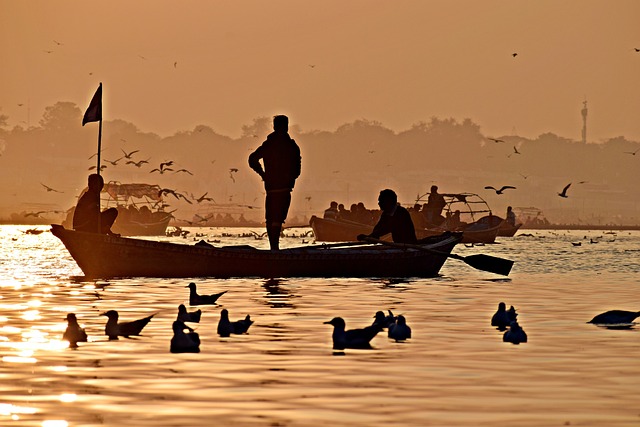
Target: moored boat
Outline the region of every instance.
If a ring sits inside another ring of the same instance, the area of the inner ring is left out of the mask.
[[[518,223],[514,225],[510,224],[505,221],[501,224],[501,225],[498,231],[498,236],[501,237],[513,237],[523,224],[522,223]]]
[[[189,277],[263,277],[267,278],[286,277],[435,277],[451,251],[460,240],[460,234],[450,233],[432,238],[432,242],[419,248],[402,248],[360,243],[340,245],[324,245],[306,246],[275,251],[257,249],[250,246],[232,246],[214,247],[208,244],[200,245],[191,245],[127,238],[68,230],[60,225],[52,225],[52,233],[61,240],[87,278],[146,277],[184,278]]]

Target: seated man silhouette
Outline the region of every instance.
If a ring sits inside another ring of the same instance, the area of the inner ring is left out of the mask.
[[[368,235],[358,235],[358,240],[363,240],[367,237],[379,238],[386,234],[391,233],[393,242],[398,243],[406,243],[413,244],[417,243],[414,225],[409,212],[397,203],[397,195],[393,190],[385,189],[380,192],[378,200],[378,204],[382,212],[379,220],[372,232]]]
[[[104,185],[104,180],[99,174],[91,174],[88,178],[88,188],[85,192],[79,199],[74,212],[73,221],[73,226],[74,230],[94,233],[107,234],[114,236],[120,236],[110,230],[116,218],[118,213],[117,208],[110,208],[100,213],[100,193]]]

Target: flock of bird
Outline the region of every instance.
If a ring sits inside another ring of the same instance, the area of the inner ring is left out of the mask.
[[[323,323],[333,325],[332,342],[334,350],[357,349],[371,349],[371,340],[386,328],[387,337],[398,342],[412,338],[412,332],[403,315],[394,315],[390,309],[387,314],[381,311],[376,311],[372,325],[356,329],[346,329],[346,323],[342,317],[336,317]],[[189,312],[184,304],[179,304],[176,320],[172,324],[173,336],[170,343],[170,353],[196,353],[200,351],[200,339],[198,333],[185,323],[200,323],[203,310]],[[526,343],[528,339],[527,334],[517,321],[518,314],[512,305],[507,311],[505,302],[499,302],[497,310],[491,319],[491,325],[503,332],[503,341],[515,344]],[[105,334],[111,341],[122,337],[139,336],[144,328],[157,313],[133,321],[121,322],[117,310],[110,310],[100,314],[108,318],[105,328]],[[611,310],[593,317],[588,323],[615,329],[631,328],[635,319],[640,317],[640,311]],[[227,309],[222,309],[216,332],[222,337],[247,333],[250,326],[254,323],[248,314],[243,320],[231,321]],[[66,319],[68,324],[62,339],[68,341],[70,347],[77,348],[79,342],[88,342],[88,337],[84,329],[80,326],[74,313],[68,313]],[[189,306],[216,305],[219,298],[228,291],[224,291],[209,295],[201,295],[197,293],[197,285],[193,282],[186,286],[190,289],[189,298]]]
[[[185,323],[199,323],[202,315],[202,309],[189,312],[184,304],[179,304],[176,320],[172,323],[173,336],[170,343],[170,351],[174,353],[195,352],[200,352],[200,342],[199,335]],[[119,314],[116,310],[109,310],[99,315],[108,317],[104,334],[111,340],[116,340],[121,337],[139,336],[144,328],[157,313],[132,321],[120,321]],[[253,323],[248,314],[244,319],[236,321],[230,321],[228,310],[222,309],[217,328],[218,334],[223,337],[228,337],[232,334],[245,334]],[[79,324],[75,313],[69,313],[66,318],[68,326],[63,334],[63,340],[68,341],[71,348],[78,347],[78,342],[88,342],[88,337],[86,332]],[[195,283],[191,283],[185,287],[190,288],[189,301],[189,306],[216,305],[219,298],[228,291],[223,291],[215,294],[201,295],[197,293],[197,287]]]

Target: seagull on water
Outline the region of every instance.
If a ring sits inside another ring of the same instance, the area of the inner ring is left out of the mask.
[[[634,312],[635,311],[617,310],[611,310],[600,314],[596,316],[591,320],[587,323],[600,324],[625,324],[632,323],[636,318],[640,317],[640,311]]]
[[[492,317],[491,322],[491,326],[495,326],[499,330],[504,331],[510,324],[511,320],[506,309],[506,305],[504,302],[500,302],[498,306],[498,310],[496,312]]]
[[[378,325],[383,328],[387,328],[396,322],[396,318],[390,310],[388,310],[388,315],[386,315],[381,311],[377,311],[374,316],[374,321],[372,325]]]
[[[503,342],[510,342],[514,344],[527,343],[527,335],[523,329],[520,326],[517,321],[513,320],[510,324],[509,330],[504,333],[503,338]]]
[[[156,313],[141,319],[127,322],[119,322],[119,313],[115,310],[110,310],[100,314],[108,318],[105,328],[105,333],[109,338],[110,340],[114,340],[121,336],[128,338],[130,336],[139,336],[142,330],[149,322]]]
[[[215,305],[217,300],[224,294],[228,291],[223,291],[215,294],[207,295],[198,295],[195,282],[191,282],[186,287],[190,288],[189,302],[191,306],[202,305]]]
[[[228,337],[232,334],[242,334],[247,332],[249,328],[253,323],[248,314],[246,315],[245,319],[240,320],[231,322],[229,318],[228,310],[224,309],[221,312],[221,316],[217,328],[217,333],[222,337]]]
[[[397,341],[405,340],[411,338],[411,329],[406,323],[406,318],[402,315],[398,315],[395,323],[390,325],[388,331],[388,337]]]
[[[191,328],[187,326],[180,320],[173,321],[172,327],[174,335],[173,336],[170,343],[170,353],[199,353],[200,351],[199,347],[200,343],[199,335]],[[189,332],[185,332],[186,329]]]
[[[68,313],[66,317],[67,324],[67,328],[63,334],[63,340],[68,341],[71,348],[76,348],[78,342],[87,342],[87,335],[84,329],[79,325],[75,313]]]
[[[346,325],[344,320],[340,317],[336,317],[331,320],[323,323],[333,325],[334,329],[332,335],[333,345],[333,349],[342,350],[346,348],[365,349],[371,349],[370,341],[383,329],[380,325],[376,324],[360,329],[345,330]]]
[[[177,320],[183,322],[188,322],[199,323],[202,315],[202,310],[198,309],[197,311],[192,312],[188,312],[184,304],[179,304],[178,311]]]

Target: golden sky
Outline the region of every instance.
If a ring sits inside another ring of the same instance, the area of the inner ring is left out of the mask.
[[[285,113],[304,130],[332,130],[344,123],[362,118],[378,121],[397,132],[431,116],[473,119],[487,136],[518,135],[534,138],[545,131],[580,140],[582,102],[587,99],[589,108],[588,140],[594,142],[621,135],[640,141],[640,51],[639,0],[609,2],[585,0],[487,1],[470,0],[452,1],[307,1],[293,0],[203,1],[147,0],[125,1],[38,1],[0,0],[0,113],[9,115],[11,124],[37,124],[45,107],[59,101],[74,101],[84,110],[100,81],[104,84],[104,119],[124,119],[147,131],[165,136],[203,124],[233,138],[256,117]]]

